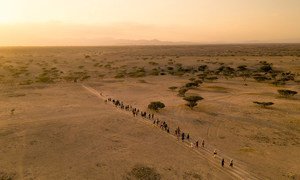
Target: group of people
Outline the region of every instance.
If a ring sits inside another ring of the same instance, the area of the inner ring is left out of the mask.
[[[224,167],[225,163],[225,159],[223,157],[221,161],[221,166]],[[232,167],[233,167],[233,160],[230,160],[229,166]]]
[[[170,128],[166,122],[164,121],[160,121],[157,117],[156,120],[153,113],[148,113],[144,111],[142,111],[137,108],[135,108],[130,105],[126,105],[121,101],[116,99],[108,98],[106,101],[105,99],[105,103],[110,102],[112,102],[115,106],[125,110],[127,111],[131,111],[134,117],[139,116],[139,115],[144,118],[148,119],[153,120],[153,124],[154,124],[160,127],[160,128],[168,133],[170,133]],[[178,139],[179,141],[180,137],[183,143],[185,140],[190,141],[190,135],[189,133],[185,133],[181,130],[179,126],[175,129],[175,135]],[[194,143],[191,142],[191,147],[195,146],[197,149],[199,146],[199,142],[198,140]],[[221,165],[223,168],[225,164],[225,160],[223,157],[221,161]],[[202,148],[206,147],[205,146],[205,142],[206,141],[202,140],[201,145]],[[214,150],[213,154],[213,158],[217,156],[217,152],[218,151]],[[231,160],[229,166],[232,167],[233,167],[233,160]]]
[[[150,119],[154,119],[154,114],[152,114],[145,112],[138,110],[140,109],[135,108],[130,105],[126,105],[121,101],[116,99],[108,98],[108,99],[104,101],[107,102],[112,102],[115,106],[125,110],[127,111],[131,111],[134,117],[140,115],[142,115],[140,116],[146,118]]]
[[[165,132],[170,133],[170,130],[168,125],[165,121],[161,122],[160,121],[158,118],[152,122],[154,123],[152,124],[155,124],[161,128],[161,129],[167,131]]]
[[[175,135],[178,139],[178,141],[181,136],[181,140],[184,141],[186,138],[189,142],[190,137],[189,133],[186,134],[180,130],[180,129],[179,125],[175,131]]]

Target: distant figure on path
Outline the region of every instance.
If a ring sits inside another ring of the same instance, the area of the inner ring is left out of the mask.
[[[233,159],[232,161],[231,159],[230,164],[230,165],[228,166],[233,167]]]
[[[205,145],[205,141],[203,140],[202,140],[202,145],[203,149]]]
[[[217,154],[216,148],[214,151],[214,156],[213,154],[214,158],[215,158]]]
[[[182,136],[182,141],[184,141],[185,137],[185,133],[183,131]]]
[[[180,129],[178,125],[177,132],[178,136],[180,136],[181,132],[180,134]]]
[[[15,109],[11,109],[11,115],[14,115]]]
[[[224,167],[225,162],[224,157],[221,162],[222,167]]]
[[[187,139],[188,141],[190,137],[188,133],[187,135]]]
[[[198,149],[199,143],[199,141],[196,141],[195,145]]]

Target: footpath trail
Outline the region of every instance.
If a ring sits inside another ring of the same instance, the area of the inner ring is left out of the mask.
[[[219,151],[218,152],[218,153],[214,158],[213,153],[216,148],[213,147],[206,143],[204,148],[202,147],[201,146],[201,142],[199,142],[199,146],[198,148],[193,146],[192,142],[193,142],[197,141],[191,138],[188,140],[183,141],[172,133],[166,133],[166,136],[173,139],[178,142],[179,145],[195,153],[201,158],[206,160],[209,161],[212,166],[217,169],[229,175],[234,179],[253,180],[258,180],[263,179],[248,171],[246,170],[248,169],[245,163],[239,162],[241,161],[235,161],[234,159],[234,167],[229,167],[228,164],[232,158],[228,156],[226,156],[223,152]],[[85,90],[94,95],[98,98],[103,100],[103,101],[108,99],[110,97],[107,95],[105,95],[101,92],[99,92],[95,89],[89,86],[82,84],[82,86]],[[153,127],[160,127],[152,123],[152,121],[148,119],[138,115],[133,118],[137,118],[141,119],[140,123],[141,122],[149,126],[149,125]],[[126,114],[132,117],[132,115],[131,111],[127,111],[114,106],[117,111],[118,111]],[[225,160],[225,166],[221,168],[221,161],[223,157]]]

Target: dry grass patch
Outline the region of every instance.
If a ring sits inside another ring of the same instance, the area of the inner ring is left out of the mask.
[[[125,179],[130,180],[134,179],[139,180],[159,180],[161,179],[161,175],[153,168],[148,167],[143,165],[136,165],[131,171],[127,173],[127,175]]]

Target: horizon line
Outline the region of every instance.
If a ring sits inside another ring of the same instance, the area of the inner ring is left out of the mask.
[[[188,43],[178,43],[177,45],[175,41],[173,44],[130,44],[126,44],[106,45],[0,45],[0,48],[13,47],[121,47],[140,46],[196,46],[215,45],[270,45],[286,44],[295,45],[300,44],[300,42],[253,42],[245,43],[247,42],[231,43],[192,43],[194,42]]]

